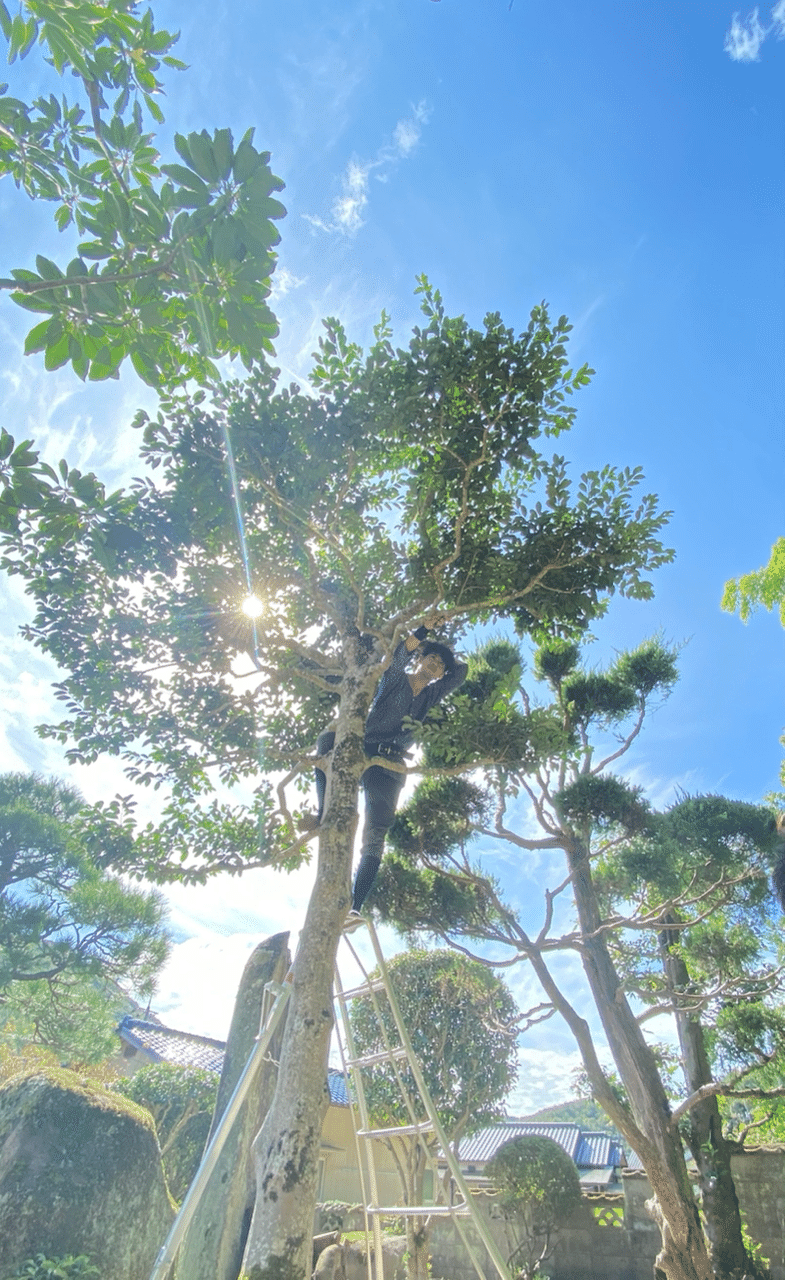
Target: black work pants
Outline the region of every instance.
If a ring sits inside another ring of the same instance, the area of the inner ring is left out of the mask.
[[[358,911],[373,883],[381,861],[386,835],[394,820],[399,796],[405,780],[405,774],[372,764],[364,773],[361,780],[365,799],[365,818],[362,837],[360,862],[355,880],[352,907]],[[327,777],[321,769],[315,769],[318,804],[318,818],[322,818]],[[328,754],[334,746],[335,734],[327,730],[317,739],[317,751],[320,756]],[[378,744],[366,744],[366,753],[372,756],[378,754]]]

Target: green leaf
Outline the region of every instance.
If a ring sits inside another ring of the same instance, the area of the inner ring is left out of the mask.
[[[59,368],[69,360],[69,344],[68,335],[64,334],[57,343],[46,349],[45,360],[45,368],[50,371]]]
[[[26,25],[26,36],[20,50],[20,58],[23,59],[26,57],[35,41],[37,35],[38,27],[35,18],[30,18]]]
[[[233,170],[234,176],[238,182],[245,183],[260,167],[262,163],[260,154],[256,151],[247,135],[242,140],[235,153],[233,164]]]
[[[93,260],[99,260],[110,256],[113,250],[113,246],[107,245],[100,241],[81,242],[78,247],[81,257]]]
[[[3,0],[0,0],[0,29],[2,29],[3,34],[7,40],[11,40],[12,24],[11,16]]]
[[[214,143],[213,148],[220,180],[226,180],[232,171],[233,157],[233,143],[231,130],[227,128],[216,130],[214,136]]]
[[[187,143],[194,169],[205,181],[212,185],[219,181],[220,177],[219,167],[214,150],[206,130],[203,130],[199,133],[190,133],[187,138]]]
[[[36,255],[36,264],[39,272],[42,279],[49,281],[58,281],[63,279],[63,272],[55,263],[41,255]]]
[[[144,100],[153,118],[160,124],[164,123],[164,114],[153,97],[149,93],[144,93]]]
[[[51,320],[47,319],[34,327],[27,335],[25,342],[25,354],[31,354],[42,350],[46,347],[52,322]]]
[[[190,169],[177,164],[166,164],[161,166],[161,171],[168,176],[173,178],[177,183],[201,194],[209,195],[209,189],[201,178]]]
[[[17,13],[12,21],[9,43],[8,61],[10,65],[15,61],[27,35],[27,28],[25,20]]]

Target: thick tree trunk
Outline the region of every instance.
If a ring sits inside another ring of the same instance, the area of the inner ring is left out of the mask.
[[[263,1064],[226,1141],[178,1256],[176,1271],[178,1280],[237,1280],[255,1199],[255,1177],[252,1155],[252,1144],[270,1105],[277,1083],[277,1071],[271,1060]],[[264,987],[267,982],[282,982],[290,965],[287,932],[267,939],[255,948],[245,967],[237,995],[210,1135],[211,1140],[253,1048],[260,1024]],[[283,1031],[281,1026],[270,1044],[269,1055],[274,1060],[279,1056]]]
[[[717,1097],[709,1097],[690,1109],[687,1120],[686,1139],[698,1170],[703,1212],[713,1268],[718,1280],[730,1280],[734,1277],[757,1275],[755,1263],[748,1255],[742,1239],[742,1226],[738,1200],[731,1172],[732,1146],[722,1134],[722,1122]],[[678,940],[679,921],[672,914],[663,919],[664,929],[660,937],[660,947],[664,969],[674,1004],[684,1075],[689,1094],[713,1080],[699,1015],[684,1011],[678,1001],[690,992],[690,976],[684,959],[671,950],[672,943]]]
[[[293,967],[293,983],[274,1099],[254,1144],[256,1168],[256,1202],[243,1263],[243,1275],[252,1280],[305,1280],[311,1274],[311,1246],[322,1122],[328,1105],[327,1064],[333,1021],[332,989],[335,955],[349,904],[349,889],[359,781],[364,766],[363,728],[373,686],[357,660],[343,679],[341,717],[337,727],[323,821],[320,830],[317,874]]]
[[[712,1270],[679,1135],[671,1125],[671,1111],[654,1058],[629,1005],[607,948],[587,852],[577,841],[567,848],[581,933],[580,952],[584,968],[638,1131],[633,1144],[642,1161],[655,1197],[650,1208],[662,1231],[662,1246],[655,1265],[670,1280],[712,1280]]]

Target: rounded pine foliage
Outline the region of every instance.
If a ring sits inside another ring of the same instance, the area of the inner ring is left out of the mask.
[[[520,1210],[528,1210],[532,1221],[543,1226],[563,1221],[579,1206],[581,1194],[579,1178],[574,1162],[557,1142],[550,1138],[538,1135],[520,1135],[503,1144],[485,1167],[485,1172],[500,1193],[500,1202],[505,1214],[514,1214]]]
[[[554,687],[558,687],[566,676],[574,670],[580,658],[580,645],[559,638],[551,638],[536,651],[534,666],[535,675],[538,679],[547,681]]]
[[[392,982],[412,1044],[443,1126],[451,1138],[477,1130],[497,1118],[516,1075],[516,1033],[513,1023],[518,1010],[508,987],[486,966],[448,950],[414,950],[397,955],[388,965]],[[410,1120],[391,1066],[384,1065],[364,1069],[363,1080],[371,1114],[379,1124],[406,1124]],[[380,1052],[385,1044],[371,999],[354,1000],[351,1017],[356,1046],[362,1055]],[[380,998],[380,1015],[392,1043],[399,1042],[386,998]],[[408,1090],[417,1096],[409,1070],[401,1070]]]
[[[617,678],[641,695],[647,696],[656,690],[666,693],[672,689],[678,679],[677,652],[675,648],[667,646],[656,638],[645,641],[633,650],[621,654],[614,665],[613,672]]]
[[[611,723],[615,723],[625,718],[636,708],[638,701],[635,691],[627,684],[608,675],[597,673],[587,673],[576,671],[565,680],[562,687],[565,702],[570,705],[571,719],[580,723],[586,723],[591,720],[600,720]]]
[[[630,785],[612,774],[594,776],[587,774],[581,776],[573,783],[562,790],[555,799],[558,810],[563,820],[576,825],[621,826],[629,836],[645,831],[651,822],[650,806],[641,796],[641,789]]]

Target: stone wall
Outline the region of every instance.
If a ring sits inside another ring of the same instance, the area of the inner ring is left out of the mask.
[[[648,1185],[645,1180],[628,1187],[626,1179],[624,1194],[586,1196],[575,1213],[560,1231],[555,1250],[545,1270],[555,1280],[651,1280],[653,1264],[659,1245],[659,1233],[642,1208],[642,1202],[648,1194]],[[432,1269],[434,1277],[456,1280],[477,1280],[477,1273],[460,1241],[454,1224],[439,1219],[432,1229]],[[489,1222],[495,1238],[505,1256],[507,1252],[503,1223],[494,1215],[493,1198],[479,1194],[475,1199]],[[478,1239],[476,1245],[486,1276],[492,1277],[497,1274]],[[464,1227],[476,1239],[468,1222]]]
[[[785,1280],[785,1147],[755,1147],[732,1157],[731,1166],[742,1213],[750,1238],[761,1244],[763,1257],[767,1258],[773,1280]]]

